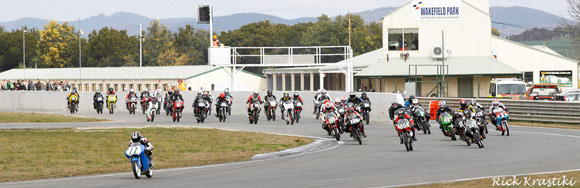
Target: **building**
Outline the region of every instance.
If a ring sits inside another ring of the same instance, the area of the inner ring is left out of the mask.
[[[418,96],[429,96],[443,94],[449,97],[488,97],[490,81],[494,78],[517,78],[522,79],[529,83],[556,83],[565,89],[578,88],[578,61],[565,57],[545,48],[532,47],[491,35],[491,16],[489,10],[489,0],[414,0],[400,7],[383,18],[383,48],[352,58],[355,74],[355,88],[385,92],[397,92],[404,93],[407,89],[405,83],[414,82]],[[268,74],[283,75],[299,74],[306,72],[316,77],[317,73],[332,72],[338,69],[294,68],[278,68],[264,71]],[[323,78],[324,88],[332,90],[342,90],[343,75],[339,74],[330,75],[326,74]]]
[[[145,88],[166,90],[172,86],[177,85],[179,78],[185,83],[187,88],[194,90],[198,90],[202,88],[209,90],[221,90],[231,87],[231,80],[230,71],[222,67],[204,65],[202,66],[178,66],[156,67],[116,67],[94,68],[49,68],[27,69],[13,69],[0,73],[0,81],[30,80],[34,82],[38,81],[45,83],[49,80],[66,81],[74,87],[81,91],[95,91],[99,89],[102,91],[111,87],[118,91],[125,91],[131,89],[140,91]],[[266,81],[264,76],[246,71],[240,71],[236,76],[236,86],[235,90],[242,91],[266,90]]]

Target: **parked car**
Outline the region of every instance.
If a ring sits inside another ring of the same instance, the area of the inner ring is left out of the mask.
[[[576,102],[580,102],[580,89],[569,89],[571,90],[567,90],[561,93],[560,95],[564,97],[564,101]]]
[[[561,91],[556,84],[533,84],[527,91],[527,100],[537,100],[558,101],[565,101],[565,96],[561,95]]]

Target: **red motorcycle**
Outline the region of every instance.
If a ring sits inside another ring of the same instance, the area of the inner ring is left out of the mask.
[[[406,148],[406,151],[413,151],[413,145],[412,147],[413,140],[412,138],[413,134],[410,123],[407,119],[400,119],[397,124],[396,127],[397,131],[401,134],[399,134]]]
[[[300,115],[300,114],[302,110],[303,106],[302,102],[301,102],[297,100],[296,100],[294,105],[295,111],[295,116],[294,118],[296,123],[299,123]]]
[[[173,122],[177,121],[178,122],[179,122],[181,117],[182,117],[182,111],[184,106],[184,102],[182,100],[178,99],[174,102],[173,111],[172,109],[173,115]]]
[[[338,118],[335,113],[327,113],[324,118],[325,118],[325,129],[329,134],[330,135],[335,137],[337,141],[340,141],[340,131],[338,125]]]

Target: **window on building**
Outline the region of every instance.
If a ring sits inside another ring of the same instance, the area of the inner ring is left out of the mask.
[[[142,84],[138,84],[137,87],[137,91],[142,91]]]
[[[116,91],[120,91],[118,89],[118,84],[114,84],[114,88]]]
[[[151,90],[150,85],[151,84],[146,84],[145,88],[148,90]]]
[[[123,92],[124,91],[126,90],[126,84],[121,84],[121,88]]]
[[[533,83],[533,72],[524,72],[523,78],[524,76],[524,82],[527,83]]]
[[[167,84],[163,84],[163,91],[168,91],[168,85]]]
[[[156,90],[159,89],[159,84],[154,84],[154,88],[152,89]]]
[[[394,28],[392,29],[388,29],[388,50],[391,51],[414,51],[419,50],[419,42],[418,29],[416,28]]]

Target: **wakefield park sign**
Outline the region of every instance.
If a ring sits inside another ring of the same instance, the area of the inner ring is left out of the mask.
[[[446,20],[461,19],[461,8],[462,0],[416,0],[412,2],[412,15],[414,20]]]

